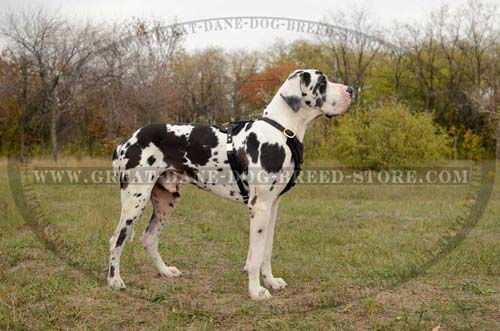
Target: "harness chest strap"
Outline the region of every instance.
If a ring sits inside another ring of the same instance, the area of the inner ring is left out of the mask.
[[[233,144],[233,131],[235,124],[230,122],[227,128],[227,138],[226,149],[228,161],[232,171],[234,177],[243,199],[243,201],[246,205],[248,202],[249,196],[241,177],[242,169],[241,165],[236,155]]]
[[[301,165],[303,162],[303,145],[296,136],[294,131],[286,128],[277,122],[267,117],[263,117],[259,119],[269,124],[283,133],[287,138],[286,142],[291,151],[292,157],[294,161],[294,172],[286,186],[280,194],[281,195],[290,190],[296,183],[296,179],[300,173],[301,169]],[[241,165],[236,155],[233,144],[233,129],[238,126],[241,126],[241,122],[236,122],[234,123],[229,123],[227,130],[227,141],[226,148],[228,161],[245,204],[248,203],[249,196],[242,178],[241,180],[242,169]]]

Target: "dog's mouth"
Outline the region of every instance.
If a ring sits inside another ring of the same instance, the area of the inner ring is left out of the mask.
[[[325,113],[325,115],[328,119],[332,119],[333,118],[338,117],[344,114],[345,113],[330,114]]]

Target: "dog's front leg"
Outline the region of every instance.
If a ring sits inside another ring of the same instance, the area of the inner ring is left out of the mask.
[[[273,276],[271,264],[273,241],[276,222],[279,202],[281,198],[277,198],[272,205],[270,219],[266,235],[265,251],[264,254],[262,266],[262,273],[264,284],[267,288],[272,288],[273,290],[277,290],[285,288],[288,284],[281,278],[276,278]]]
[[[249,204],[250,220],[250,228],[249,251],[246,268],[248,273],[249,281],[249,294],[252,299],[259,300],[271,298],[271,296],[268,290],[260,285],[260,271],[264,256],[265,250],[266,236],[271,215],[272,201],[260,201],[257,198],[257,201],[253,200],[254,204]]]

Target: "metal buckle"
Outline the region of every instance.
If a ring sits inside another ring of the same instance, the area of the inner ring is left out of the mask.
[[[282,131],[284,135],[288,138],[293,138],[297,135],[296,134],[293,130],[285,128],[284,127],[283,131]]]

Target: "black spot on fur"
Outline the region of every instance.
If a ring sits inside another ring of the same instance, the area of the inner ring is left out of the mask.
[[[302,78],[304,83],[306,87],[309,86],[309,85],[311,81],[311,77],[310,73],[306,72],[305,71],[302,75]]]
[[[281,95],[284,100],[290,107],[294,112],[298,112],[300,110],[301,102],[301,98],[291,95],[293,96],[285,96]]]
[[[180,193],[178,192],[173,192],[172,194],[174,198],[179,198],[180,197]]]
[[[115,268],[112,264],[110,267],[109,273],[109,277],[111,278],[114,277],[115,273]]]
[[[126,224],[129,225],[131,225],[133,223],[133,219],[128,219],[127,221],[126,219]]]
[[[150,124],[140,129],[136,136],[137,140],[132,146],[129,141],[125,146],[126,150],[125,156],[128,160],[125,168],[130,169],[136,167],[139,163],[141,158],[142,150],[148,146],[151,143],[155,144],[157,147],[161,148],[167,133],[166,126],[165,124]]]
[[[279,172],[282,168],[285,157],[285,152],[284,147],[278,144],[274,144],[264,143],[261,148],[261,154],[260,158],[263,169],[268,172],[273,173]]]
[[[211,149],[217,146],[218,142],[218,139],[211,126],[196,126],[191,132],[189,139],[189,145],[186,157],[194,164],[203,166],[209,161],[211,154]]]
[[[311,105],[311,101],[307,100],[307,101],[304,102],[309,106]]]
[[[326,79],[324,75],[320,75],[315,85],[313,90],[313,94],[317,94],[318,89],[320,94],[324,94],[326,92],[326,88],[327,84]]]
[[[315,105],[317,106],[315,107],[321,107],[323,104],[323,99],[321,98],[317,98],[316,101]]]
[[[134,193],[133,197],[134,196],[135,197],[139,197],[143,195],[140,193]]]
[[[255,205],[255,204],[257,200],[257,196],[254,196],[251,201],[251,203],[250,201],[251,205]]]
[[[248,158],[246,153],[242,147],[241,147],[237,150],[236,155],[237,157],[241,167],[243,173],[248,173],[248,165],[249,163]]]
[[[246,150],[248,154],[249,154],[251,158],[253,163],[255,163],[258,161],[259,151],[260,142],[259,141],[256,134],[252,132],[253,133],[250,133],[247,139],[247,145]]]
[[[116,147],[115,150],[114,150],[112,159],[114,160],[118,159],[117,151]]]
[[[222,168],[218,168],[217,170],[218,172],[222,172],[224,170]]]
[[[148,164],[151,166],[155,163],[156,159],[152,154],[147,160]]]
[[[127,174],[123,174],[123,176],[120,176],[120,188],[124,190],[125,189],[129,186],[128,185],[129,178]]]
[[[170,202],[169,205],[172,209],[174,206],[174,204]]]
[[[252,127],[253,123],[253,121],[251,121],[247,123],[245,127],[245,131],[247,131]]]
[[[142,152],[142,148],[137,143],[127,148],[125,155],[125,156],[128,160],[125,166],[125,169],[130,169],[135,167],[139,165]]]
[[[164,155],[164,162],[170,163],[174,165],[174,167],[179,164],[185,163],[187,161],[184,156],[187,150],[188,144],[187,138],[184,135],[178,136],[174,133],[176,132],[167,131],[164,138],[160,140],[164,143],[160,148]]]
[[[274,180],[272,183],[271,187],[270,187],[269,191],[272,191],[274,188],[274,186],[277,182],[277,180]]]
[[[123,243],[127,235],[127,228],[125,227],[123,228],[122,228],[119,234],[119,236],[116,243],[116,247],[120,247]]]
[[[258,233],[262,233],[263,229],[259,229],[258,232]]]
[[[230,191],[230,196],[234,196],[235,195],[235,191]]]
[[[184,173],[193,178],[195,174],[195,170],[189,167],[184,163],[188,162],[184,156],[188,151],[189,144],[185,135],[176,135],[176,133],[168,129],[172,125],[160,124],[151,124],[142,128],[137,134],[137,142],[126,151],[125,156],[128,160],[126,165],[126,169],[132,168],[138,165],[141,157],[142,150],[152,143],[161,150],[163,154],[163,158],[166,163],[171,165],[179,172]]]

